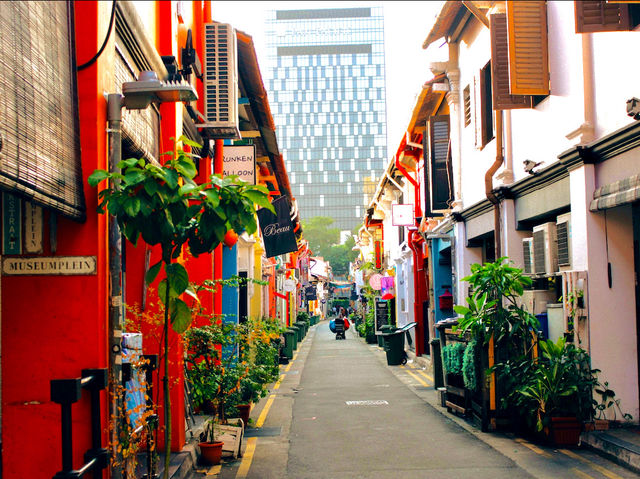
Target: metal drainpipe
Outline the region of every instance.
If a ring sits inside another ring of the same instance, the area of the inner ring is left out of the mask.
[[[414,280],[414,319],[417,323],[416,328],[416,356],[424,355],[425,319],[422,315],[422,321],[417,321],[421,314],[421,305],[424,300],[422,290],[419,286],[420,277],[419,276],[421,271],[424,271],[420,264],[420,257],[415,240],[416,235],[419,235],[418,231],[411,229],[408,244],[409,248],[412,250],[414,262],[413,272]]]
[[[121,395],[116,393],[116,386],[122,383],[122,337],[124,318],[123,270],[122,265],[123,258],[122,249],[122,236],[115,216],[109,215],[108,226],[109,270],[109,362],[111,399],[110,404],[110,417],[116,418],[123,405]],[[108,168],[110,172],[115,172],[121,159],[121,131],[123,96],[117,93],[108,95],[107,111],[109,150]],[[117,420],[112,430],[111,439],[115,445],[119,436],[119,424]],[[122,477],[121,472],[117,467],[111,467],[111,478],[118,479]],[[114,450],[117,462],[122,459],[121,453]],[[119,180],[112,180],[116,185]]]
[[[501,239],[500,216],[500,207],[499,200],[493,192],[493,177],[497,171],[503,164],[502,141],[503,132],[502,131],[502,110],[496,110],[496,159],[489,169],[485,174],[485,191],[487,199],[494,205],[494,225],[495,247],[496,260],[501,256]]]

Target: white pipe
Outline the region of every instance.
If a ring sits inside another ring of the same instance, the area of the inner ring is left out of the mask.
[[[581,139],[581,143],[587,143],[593,140],[595,135],[596,119],[595,110],[594,106],[595,102],[594,69],[592,35],[589,33],[582,33],[582,53],[583,75],[584,97],[584,126]]]

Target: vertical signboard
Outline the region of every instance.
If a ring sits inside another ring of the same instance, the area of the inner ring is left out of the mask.
[[[376,298],[375,303],[375,330],[376,334],[381,334],[381,327],[388,324],[389,307],[389,303],[384,300]]]
[[[42,208],[30,202],[24,202],[24,245],[25,253],[30,254],[41,254],[43,251],[43,212]]]
[[[376,269],[380,269],[382,268],[383,258],[383,245],[382,241],[378,240],[377,240],[375,241],[374,241],[375,263],[375,267]]]
[[[22,202],[20,198],[9,193],[2,192],[2,215],[3,237],[3,254],[8,255],[18,255],[22,253]]]

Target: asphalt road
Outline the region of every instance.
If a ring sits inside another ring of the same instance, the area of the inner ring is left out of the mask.
[[[188,478],[247,479],[349,479],[359,478],[476,479],[526,478],[547,479],[632,479],[640,476],[590,451],[582,449],[567,450],[544,447],[505,433],[483,433],[461,418],[448,413],[439,404],[429,374],[417,362],[404,366],[387,366],[384,352],[376,345],[368,345],[351,331],[347,331],[347,339],[337,341],[324,321],[311,330],[295,352],[294,360],[281,368],[280,380],[271,387],[270,394],[254,407],[243,446],[244,455],[236,459],[225,458],[222,465],[206,468],[199,467]]]
[[[424,402],[402,382],[371,351],[372,347],[352,335],[348,335],[346,340],[337,340],[325,324],[320,324],[307,357],[293,407],[293,420],[290,432],[290,446],[286,477],[293,479],[314,478],[431,478],[527,478],[532,477],[512,461],[475,437]]]

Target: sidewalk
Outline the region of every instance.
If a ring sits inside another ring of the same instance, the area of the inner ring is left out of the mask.
[[[585,432],[581,436],[581,446],[593,451],[630,470],[640,474],[640,427],[636,426],[629,428],[615,428],[604,431]],[[440,406],[440,398],[435,390],[432,395],[428,398],[428,402],[438,411],[460,422],[461,426],[471,430],[477,429],[467,421],[449,413]],[[412,351],[407,351],[410,361],[432,374],[432,364],[429,357],[416,357]]]

